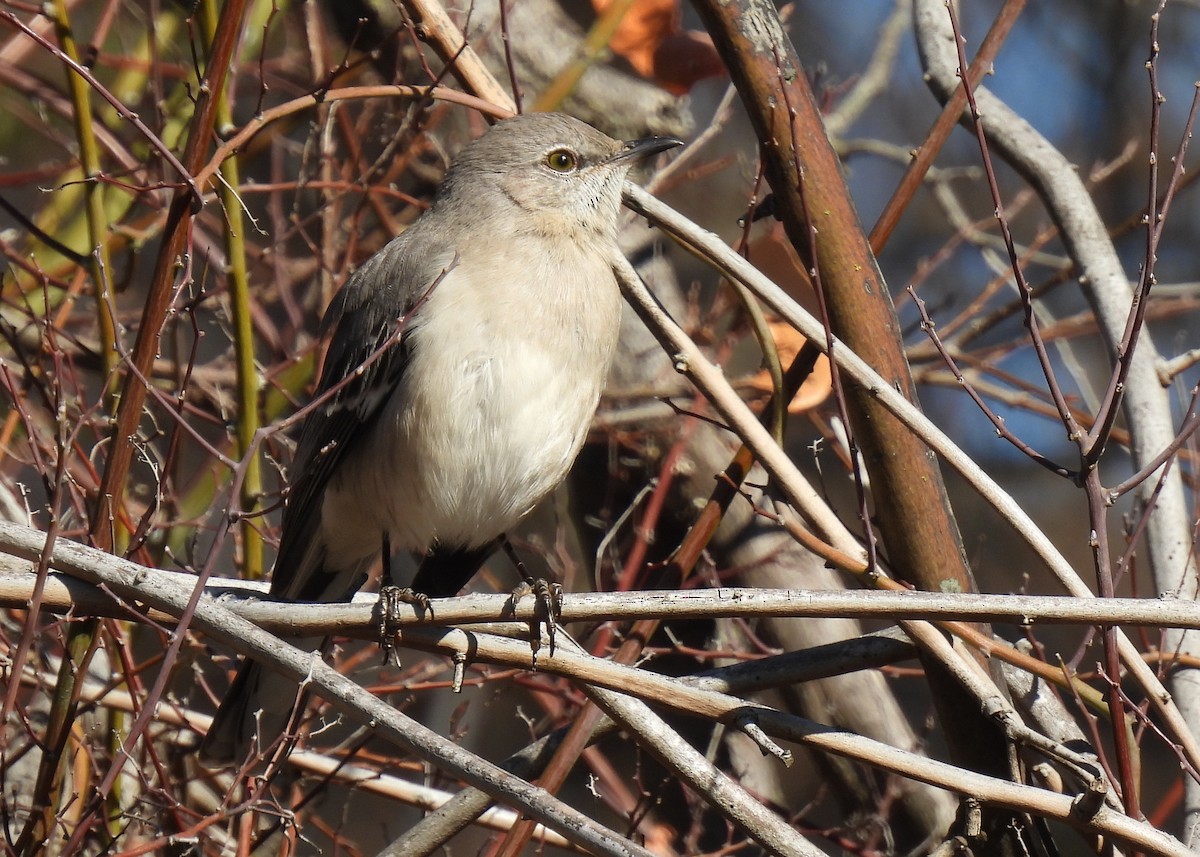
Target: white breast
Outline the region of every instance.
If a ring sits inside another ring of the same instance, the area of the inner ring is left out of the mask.
[[[616,340],[619,297],[607,265],[583,264],[563,267],[561,258],[553,262],[553,270],[591,271],[590,281],[549,281],[547,261],[532,259],[521,285],[496,283],[490,270],[480,283],[471,267],[460,263],[433,291],[411,336],[411,358],[401,383],[363,445],[346,458],[327,492],[322,514],[328,542],[335,550],[376,552],[386,531],[394,548],[425,550],[435,542],[456,547],[480,547],[511,528],[566,475],[583,442],[602,389]]]

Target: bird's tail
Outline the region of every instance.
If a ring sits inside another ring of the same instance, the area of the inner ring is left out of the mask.
[[[244,658],[199,750],[199,763],[210,768],[223,768],[255,761],[249,757],[252,751],[258,760],[266,760],[278,748],[294,712],[301,710],[304,696],[297,688],[297,682]],[[319,526],[304,533],[305,538],[289,537],[286,521],[283,541],[295,549],[295,553],[282,553],[276,562],[275,575],[282,568],[295,570],[283,579],[272,581],[272,597],[303,602],[333,602],[346,600],[363,585],[368,568],[376,556],[354,559],[345,569],[329,564],[318,537]],[[309,638],[284,638],[291,644],[306,651],[323,650],[326,646],[321,637]]]
[[[303,697],[295,681],[265,668],[252,660],[244,660],[230,688],[222,702],[201,745],[198,756],[199,763],[208,768],[224,768],[253,762],[252,756],[261,761],[270,757],[279,746],[296,711],[301,709]],[[293,641],[305,650],[320,647],[320,639]]]

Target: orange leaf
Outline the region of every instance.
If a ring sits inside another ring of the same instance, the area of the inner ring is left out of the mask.
[[[622,18],[609,44],[611,50],[626,60],[638,73],[677,94],[684,94],[697,80],[723,73],[724,66],[706,33],[682,30],[678,0],[635,0]],[[593,0],[593,8],[601,15],[617,0]]]

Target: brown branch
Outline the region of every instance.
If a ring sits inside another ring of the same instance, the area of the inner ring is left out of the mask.
[[[806,75],[772,5],[759,0],[720,3],[703,0],[695,5],[734,79],[761,143],[765,169],[785,231],[805,262],[820,268],[833,332],[913,403],[916,399],[891,299],[845,186],[840,164],[827,139]],[[854,385],[847,390],[852,422],[871,481],[882,541],[898,576],[927,589],[972,591],[974,586],[938,468],[921,443],[866,390]],[[935,701],[956,757],[975,768],[1001,776],[1011,775],[1004,742],[986,719],[963,715],[978,710],[940,670],[931,670]],[[815,230],[815,258],[809,258],[809,227]],[[994,832],[1001,837],[1008,821],[996,818]],[[805,206],[815,214],[811,225],[805,219]]]

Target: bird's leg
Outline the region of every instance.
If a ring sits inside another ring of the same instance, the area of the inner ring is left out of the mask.
[[[522,578],[522,582],[511,592],[511,602],[514,612],[518,602],[527,595],[533,594],[536,599],[535,619],[531,624],[531,645],[533,660],[533,667],[536,668],[536,656],[541,643],[537,627],[544,622],[547,630],[551,658],[555,652],[557,624],[561,618],[563,590],[562,585],[556,582],[550,582],[543,578],[533,579],[519,558],[506,535],[500,537],[503,549],[515,566]]]
[[[418,608],[422,616],[427,612],[432,618],[433,612],[428,596],[406,587],[402,588],[392,584],[391,567],[392,554],[389,535],[384,533],[382,543],[383,571],[378,603],[380,645],[385,663],[391,662],[400,667],[398,655],[395,650],[394,640],[401,621],[401,605],[412,605]]]
[[[536,582],[530,574],[522,561],[517,554],[506,534],[502,534],[499,540],[504,551],[517,570],[524,583],[532,587]]]

